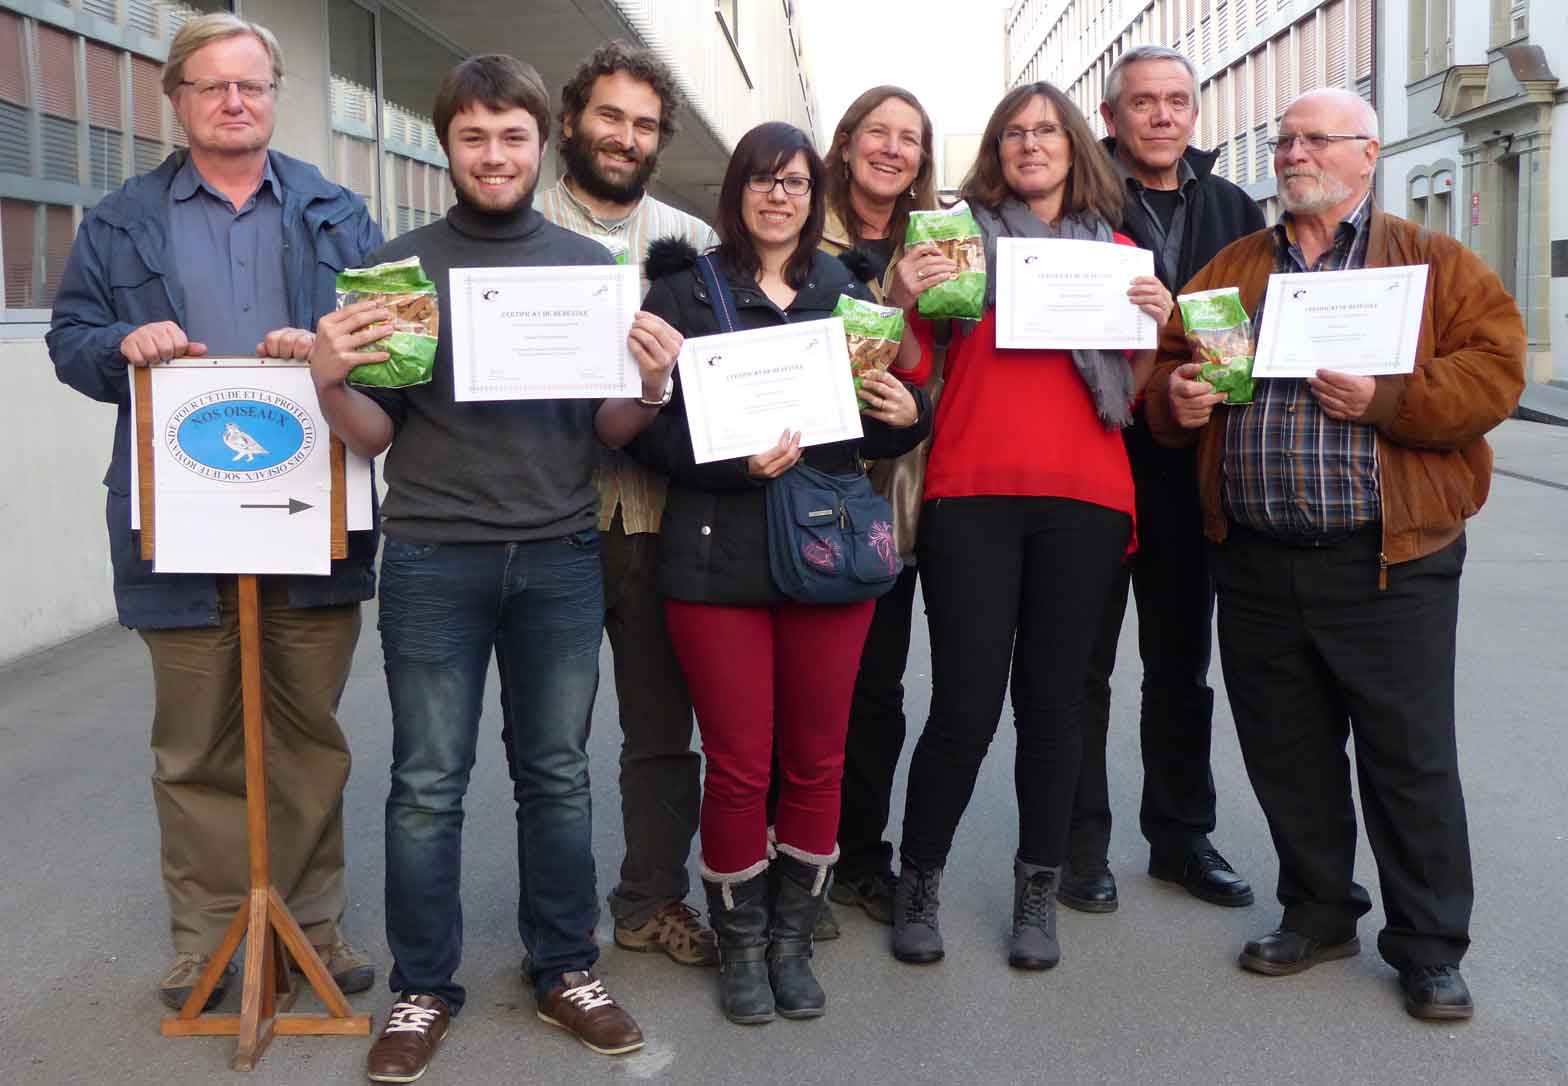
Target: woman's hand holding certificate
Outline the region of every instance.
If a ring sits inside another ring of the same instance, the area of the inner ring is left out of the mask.
[[[842,320],[831,319],[686,339],[678,364],[688,424],[696,463],[786,451],[787,446],[809,446],[863,437]]]

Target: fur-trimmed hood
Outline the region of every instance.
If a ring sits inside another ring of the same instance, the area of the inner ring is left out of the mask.
[[[693,268],[700,253],[685,237],[669,236],[655,239],[648,245],[644,267],[646,278],[650,282]]]

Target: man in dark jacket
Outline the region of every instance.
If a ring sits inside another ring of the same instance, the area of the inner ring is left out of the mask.
[[[1252,904],[1253,892],[1208,840],[1216,825],[1216,798],[1210,763],[1213,691],[1207,684],[1214,591],[1205,556],[1198,512],[1195,465],[1191,451],[1166,449],[1153,443],[1141,406],[1125,436],[1136,488],[1138,551],[1111,594],[1086,681],[1084,750],[1060,901],[1085,912],[1112,912],[1117,906],[1116,885],[1107,860],[1111,823],[1105,756],[1110,704],[1110,683],[1130,580],[1138,605],[1140,653],[1144,669],[1140,723],[1144,774],[1139,825],[1151,848],[1149,874],[1181,885],[1202,900],[1231,907]],[[1266,225],[1257,204],[1233,183],[1211,173],[1217,154],[1189,146],[1198,115],[1197,73],[1184,55],[1160,46],[1143,46],[1125,52],[1109,74],[1101,113],[1112,136],[1104,142],[1126,185],[1123,232],[1155,255],[1156,274],[1174,294],[1225,245]]]
[[[162,81],[190,144],[150,173],[133,178],[87,213],[81,225],[57,296],[47,343],[60,380],[119,411],[107,485],[107,519],[119,621],[140,633],[151,654],[155,691],[153,787],[176,960],[160,985],[160,997],[171,1007],[182,1006],[248,889],[236,584],[210,575],[158,574],[140,555],[140,538],[131,528],[129,366],[198,354],[305,357],[316,320],[334,308],[334,273],[359,261],[382,237],[361,200],[305,163],[268,150],[283,67],[273,34],[226,13],[189,20],[172,42]],[[299,923],[344,991],[363,991],[374,981],[369,960],[345,943],[337,927],[345,905],[342,794],[351,758],[335,714],[360,629],[359,603],[373,595],[374,531],[350,534],[349,558],[334,562],[328,577],[261,577],[272,793],[271,874]],[[221,1000],[227,972],[212,997]]]

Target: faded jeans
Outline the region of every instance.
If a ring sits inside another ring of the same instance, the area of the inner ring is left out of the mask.
[[[593,935],[597,909],[586,738],[596,685],[603,604],[598,535],[592,528],[563,538],[523,543],[424,544],[386,538],[380,581],[380,624],[393,722],[393,759],[386,811],[386,924],[394,965],[389,984],[394,992],[437,995],[456,1013],[465,991],[454,979],[462,954],[461,861],[463,802],[474,760],[487,670],[493,651],[500,675],[504,741],[516,806],[519,881],[518,930],[529,957],[529,978],[541,994],[558,985],[563,972],[590,969],[598,957]]]

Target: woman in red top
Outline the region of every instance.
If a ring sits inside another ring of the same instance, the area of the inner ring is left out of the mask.
[[[1059,962],[1054,905],[1081,751],[1080,717],[1084,678],[1092,642],[1115,572],[1132,546],[1135,491],[1119,429],[1128,423],[1135,391],[1153,365],[1153,352],[998,349],[996,344],[995,255],[998,236],[1131,242],[1108,227],[1121,218],[1121,187],[1113,167],[1072,102],[1051,84],[1033,83],[1010,91],[993,112],[962,193],[983,229],[989,288],[983,318],[954,336],[930,455],[918,552],[934,664],[931,713],[910,764],[892,947],[898,959],[923,964],[944,954],[937,922],[937,891],[953,838],[995,730],[1010,676],[1017,741],[1015,783],[1020,812],[1010,962],[1018,968],[1047,969]],[[1171,294],[1152,276],[1133,279],[1127,297],[1162,324],[1172,306]]]

